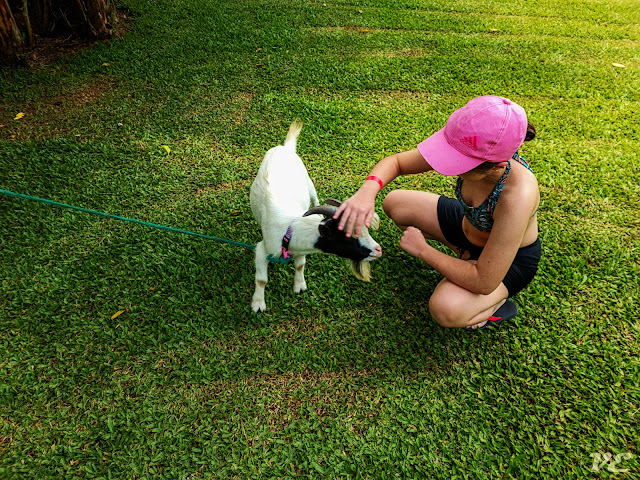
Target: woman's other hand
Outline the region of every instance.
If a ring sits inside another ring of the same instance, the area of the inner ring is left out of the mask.
[[[401,238],[399,244],[402,249],[408,253],[418,258],[423,258],[423,255],[428,246],[424,236],[418,228],[410,226],[406,229]]]

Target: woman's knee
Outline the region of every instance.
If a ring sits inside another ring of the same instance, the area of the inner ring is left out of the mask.
[[[402,200],[403,195],[401,190],[393,190],[387,194],[383,200],[383,210],[387,216],[393,219],[394,215],[397,211],[398,207],[404,203]]]
[[[464,310],[451,298],[436,291],[431,297],[429,301],[429,310],[432,317],[438,324],[446,328],[453,328],[461,326],[465,324],[466,318],[463,318]]]
[[[436,287],[429,301],[429,310],[435,321],[443,327],[452,328],[463,327],[475,324],[487,319],[501,304],[508,296],[508,291],[502,283],[495,291],[488,295],[475,294],[465,290],[445,279]]]
[[[431,193],[400,189],[391,191],[383,200],[383,207],[385,214],[401,227],[412,225],[424,231],[430,229],[425,227],[425,223],[433,222],[433,218],[437,218],[437,203],[439,196]]]
[[[453,328],[467,326],[470,319],[474,316],[475,312],[478,308],[476,295],[451,282],[444,278],[437,286],[432,295],[429,301],[429,311],[436,322],[442,326],[448,328]]]

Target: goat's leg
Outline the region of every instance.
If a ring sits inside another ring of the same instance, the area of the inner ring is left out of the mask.
[[[264,291],[268,280],[268,264],[267,255],[264,244],[264,241],[260,241],[256,246],[255,255],[255,267],[256,271],[255,278],[255,290],[252,301],[251,307],[254,313],[266,311],[266,304],[264,295]]]
[[[294,256],[295,275],[294,278],[294,293],[299,293],[304,292],[307,288],[305,279],[304,274],[304,269],[306,261],[305,255]]]

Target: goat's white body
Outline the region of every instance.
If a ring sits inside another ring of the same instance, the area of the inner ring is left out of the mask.
[[[282,252],[282,240],[289,226],[296,230],[296,235],[291,238],[289,250],[294,255],[294,263],[296,270],[294,281],[294,292],[299,293],[307,289],[304,275],[305,255],[317,251],[306,239],[315,239],[320,216],[314,215],[307,217],[301,217],[311,207],[319,204],[315,188],[302,161],[295,151],[298,136],[302,126],[301,121],[295,121],[290,128],[284,145],[271,148],[265,156],[250,190],[250,201],[253,214],[262,231],[262,240],[256,246],[255,264],[256,270],[256,287],[252,301],[252,310],[256,312],[266,310],[264,291],[267,281],[268,255],[279,257]],[[303,230],[309,230],[309,234],[305,234]]]
[[[282,239],[292,221],[301,216],[311,207],[319,204],[315,188],[301,159],[296,153],[296,141],[302,125],[296,121],[291,127],[284,145],[274,147],[267,152],[251,187],[250,200],[253,214],[262,231],[267,253],[276,256],[281,255]],[[310,225],[317,225],[318,221],[311,221]]]
[[[250,191],[250,201],[253,214],[262,231],[263,239],[256,245],[255,262],[256,271],[255,280],[256,285],[251,306],[254,312],[266,311],[264,292],[268,279],[268,254],[278,258],[281,254],[283,238],[290,226],[292,233],[287,250],[294,258],[295,273],[293,292],[299,293],[307,289],[304,276],[305,256],[312,253],[323,253],[316,245],[320,237],[319,226],[324,219],[324,215],[314,214],[303,216],[311,208],[319,205],[316,190],[301,159],[296,153],[296,143],[303,123],[296,119],[289,129],[284,146],[273,147],[266,154],[259,169]],[[369,236],[367,228],[363,227],[358,244],[365,245],[370,254],[369,260],[381,256],[380,246]],[[359,263],[365,267],[354,269],[354,274],[362,280],[368,280],[369,272],[368,261]]]

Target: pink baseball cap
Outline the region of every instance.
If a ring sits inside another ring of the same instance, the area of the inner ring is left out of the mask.
[[[522,144],[525,138],[528,123],[526,113],[522,107],[506,98],[494,96],[482,96],[473,99],[452,114],[445,127],[432,135],[418,145],[418,150],[433,169],[446,176],[460,175],[487,161],[497,163],[509,160]]]

